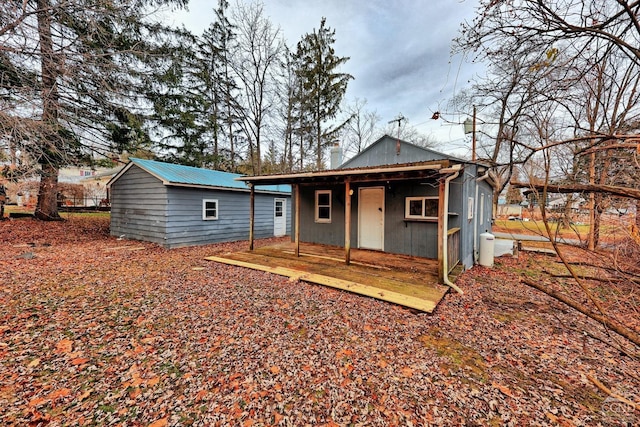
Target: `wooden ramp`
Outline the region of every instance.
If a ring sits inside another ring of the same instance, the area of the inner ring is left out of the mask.
[[[360,251],[360,257],[352,255],[352,264],[347,266],[339,256],[340,252],[339,248],[306,245],[300,257],[296,257],[286,244],[260,248],[253,251],[230,253],[219,256],[206,257],[207,260],[263,271],[287,277],[293,281],[300,280],[351,292],[408,307],[425,312],[431,313],[450,288],[437,284],[437,266],[433,260],[394,255],[372,251]]]

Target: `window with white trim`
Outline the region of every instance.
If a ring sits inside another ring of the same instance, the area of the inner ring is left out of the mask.
[[[218,200],[214,199],[203,199],[202,216],[202,220],[218,220]]]
[[[438,197],[428,197],[422,196],[420,197],[407,197],[405,207],[405,219],[438,220]]]
[[[274,213],[275,217],[283,217],[284,215],[284,203],[285,203],[284,199],[275,199],[274,208]]]
[[[315,222],[320,223],[331,223],[331,204],[332,194],[331,190],[315,190]]]

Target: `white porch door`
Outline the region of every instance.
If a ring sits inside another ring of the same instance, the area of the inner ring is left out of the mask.
[[[274,237],[280,237],[286,235],[286,199],[275,198],[274,201]]]
[[[384,187],[367,187],[359,189],[358,212],[358,247],[366,249],[384,250]]]

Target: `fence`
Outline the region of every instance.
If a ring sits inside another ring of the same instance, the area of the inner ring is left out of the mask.
[[[448,230],[447,255],[448,266],[449,272],[459,263],[460,245],[460,228],[455,228]]]

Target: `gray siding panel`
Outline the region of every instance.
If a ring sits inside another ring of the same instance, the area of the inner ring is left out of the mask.
[[[354,168],[408,163],[420,161],[441,160],[445,155],[410,144],[401,141],[400,153],[397,152],[397,139],[387,137],[377,142],[353,158],[344,163],[340,168]]]
[[[428,258],[437,258],[437,222],[415,221],[405,220],[405,198],[416,196],[438,196],[438,190],[437,183],[433,185],[421,185],[417,183],[392,183],[387,187],[385,199],[385,251]]]
[[[431,258],[437,258],[437,222],[404,221],[405,196],[437,196],[438,190],[428,186],[393,183],[386,186],[385,195],[385,222],[384,251],[389,252]],[[344,186],[301,186],[301,220],[300,239],[304,242],[310,242],[338,246],[344,246]],[[315,190],[328,190],[332,190],[332,223],[315,223]],[[357,247],[358,237],[358,189],[364,186],[353,185],[351,224],[351,237],[352,247]],[[372,183],[366,186],[379,186],[382,184]]]
[[[207,244],[221,242],[248,240],[249,236],[249,216],[250,204],[249,193],[219,190],[211,190],[174,187],[168,189],[168,203],[167,207],[168,219],[166,238],[166,246],[173,247]],[[287,200],[287,217],[290,224],[290,197],[256,194],[255,199],[254,238],[261,238],[273,237],[274,229],[274,198],[283,198]],[[202,220],[202,205],[204,199],[213,199],[218,200],[218,220]],[[290,225],[287,231],[290,233]]]
[[[249,192],[244,192],[164,186],[161,181],[134,165],[111,185],[111,235],[154,242],[169,248],[249,239]],[[255,219],[254,232],[255,238],[273,237],[274,231],[274,198],[282,198],[287,200],[287,234],[291,229],[291,200],[289,196],[255,193]],[[218,199],[218,220],[202,220],[202,207],[204,199]]]
[[[474,228],[475,222],[474,218],[469,218],[470,203],[474,205],[470,207],[474,211],[472,217],[476,216],[475,210],[477,201],[475,199],[476,179],[476,166],[468,164],[465,169],[457,179],[451,183],[451,199],[452,209],[456,209],[459,215],[456,219],[455,225],[450,225],[450,228],[456,227],[460,227],[460,261],[466,269],[474,265]],[[472,199],[471,203],[469,198]]]
[[[150,175],[143,170],[136,166],[132,166],[128,171],[112,184],[110,193],[111,209],[111,220],[110,231],[111,235],[124,237],[130,239],[150,241],[155,243],[164,244],[166,221],[165,201],[166,197],[166,189],[160,180]]]
[[[405,198],[415,196],[438,196],[438,183],[433,181],[424,183],[411,182],[371,183],[364,185],[353,184],[351,239],[352,247],[357,247],[358,237],[358,189],[367,186],[376,186],[385,185],[385,224],[384,251],[428,258],[437,258],[438,221],[421,221],[405,220]],[[301,224],[300,237],[301,241],[340,246],[344,246],[344,186],[337,186],[301,186]],[[450,182],[450,197],[448,221],[448,229],[460,228],[461,238],[461,248],[460,259],[467,268],[473,265],[473,219],[467,219],[468,205],[468,197],[475,197],[475,180],[470,174],[462,174]],[[332,190],[332,223],[315,223],[315,190]],[[480,187],[485,192],[484,225],[490,225],[491,199],[491,190],[488,184],[480,182]]]
[[[475,264],[474,245],[477,252],[479,234],[492,230],[492,204],[493,190],[490,184],[485,181],[477,181],[477,166],[473,164],[467,164],[462,175],[452,182],[450,188],[450,211],[457,211],[460,215],[450,220],[449,228],[461,227],[460,251],[460,261],[467,269]],[[473,211],[473,218],[469,218],[469,208]],[[476,196],[476,186],[478,191]]]
[[[344,186],[308,186],[300,185],[300,215],[301,219],[300,236],[300,240],[304,242],[310,242],[338,246],[344,246]],[[332,194],[331,223],[315,223],[315,190],[331,190]]]

